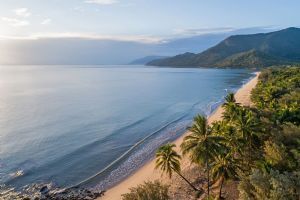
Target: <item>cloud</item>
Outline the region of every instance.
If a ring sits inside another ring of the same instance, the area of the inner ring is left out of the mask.
[[[28,17],[32,14],[28,11],[28,8],[18,8],[14,10],[13,10],[16,15],[20,17]]]
[[[84,12],[86,10],[84,8],[77,6],[78,7],[73,7],[72,10],[79,12]]]
[[[49,18],[45,19],[41,22],[42,25],[46,25],[50,24],[52,20]]]
[[[27,26],[31,23],[30,22],[26,20],[21,20],[16,18],[12,18],[2,17],[1,20],[8,23],[10,26],[18,27]]]
[[[190,29],[178,29],[174,30],[175,35],[176,34],[183,35],[199,35],[212,33],[216,33],[229,32],[235,30],[234,28],[230,27],[218,27],[216,28],[206,28]]]
[[[2,17],[1,20],[5,22],[9,25],[15,27],[19,27],[26,26],[30,25],[30,21],[23,19],[29,17],[31,14],[28,10],[27,8],[17,8],[12,11],[15,13],[15,17]]]
[[[65,32],[61,33],[38,33],[26,36],[10,36],[0,35],[0,39],[5,40],[3,39],[24,40],[30,40],[45,39],[49,39],[54,38],[52,39],[67,38],[74,39],[79,38],[77,39],[96,40],[105,40],[118,41],[131,42],[135,42],[149,44],[156,44],[163,43],[166,41],[164,38],[145,35],[113,35],[115,36],[109,35],[102,35],[90,33],[82,33],[68,32]]]
[[[85,0],[85,3],[90,3],[102,5],[109,5],[114,4],[119,2],[116,0]]]

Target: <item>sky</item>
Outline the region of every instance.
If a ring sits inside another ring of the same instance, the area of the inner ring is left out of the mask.
[[[299,18],[300,0],[250,0],[179,0],[2,0],[0,3],[0,39],[21,38],[29,38],[29,39],[49,37],[71,37],[96,38],[139,41],[149,43],[159,42],[167,38],[188,36],[209,33],[231,31],[235,29],[252,27],[279,28],[283,28],[300,25]]]

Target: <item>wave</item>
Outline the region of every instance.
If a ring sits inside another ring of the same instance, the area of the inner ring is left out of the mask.
[[[182,120],[184,121],[177,122],[167,127],[159,134],[154,138],[151,139],[144,144],[138,147],[138,149],[133,153],[116,168],[109,173],[106,177],[98,181],[91,182],[93,187],[98,190],[105,190],[115,185],[126,178],[132,174],[141,167],[147,162],[152,159],[157,148],[166,143],[173,141],[177,138],[181,136],[186,130],[186,128],[190,122],[190,120]]]
[[[234,93],[235,93],[246,84],[255,77],[257,72],[252,72],[250,77],[242,80],[241,83],[241,85],[237,87],[226,88],[224,89],[225,93],[225,95],[221,97],[222,98],[218,101],[213,101],[208,104],[208,108],[205,113],[205,114],[207,117],[213,113],[222,103],[224,103],[226,95],[231,92]]]
[[[127,156],[134,150],[139,146],[145,142],[148,139],[164,129],[170,125],[177,122],[182,119],[188,114],[186,112],[185,114],[174,120],[162,126],[162,127],[155,131],[151,133],[136,143],[129,149],[116,159],[111,163],[108,165],[103,169],[94,175],[84,180],[77,184],[70,187],[70,188],[74,187],[78,187],[85,184],[86,183],[93,179],[102,174],[111,168],[124,158]]]
[[[205,114],[207,117],[211,115],[224,101],[224,97],[226,96],[224,96],[220,99],[222,100],[210,102],[207,106],[207,108]]]
[[[191,117],[187,120],[183,122],[182,120],[187,117],[193,115],[191,115],[191,111],[196,109],[195,108],[203,101],[199,101],[195,103],[179,117],[167,123],[156,130],[152,132],[142,139],[137,142],[130,148],[120,156],[101,170],[95,174],[74,185],[69,187],[69,188],[81,186],[89,184],[89,182],[91,182],[95,179],[108,171],[112,170],[112,169],[122,161],[127,162],[123,160],[126,158],[129,159],[129,155],[139,147],[140,147],[150,138],[163,131],[169,127],[174,124],[173,129],[175,126],[175,130],[171,129],[167,131],[170,135],[164,138],[163,140],[166,141],[170,140],[172,136],[174,136],[181,130],[185,131],[188,126],[192,121],[192,117]],[[156,145],[156,147],[150,145],[147,150],[148,154],[159,146]],[[144,158],[144,162],[141,163],[144,164],[147,159]],[[136,154],[141,154],[141,152],[136,152]],[[204,109],[200,109],[199,112],[200,112]],[[128,176],[130,174],[126,173],[128,174],[124,176]],[[155,138],[156,141],[159,138]],[[179,137],[180,135],[175,136]],[[172,138],[175,139],[177,138]]]
[[[126,151],[121,155],[105,167],[95,174],[87,178],[76,184],[69,187],[67,188],[77,187],[89,184],[89,182],[91,182],[98,177],[109,171],[117,165],[122,161],[126,158],[128,158],[131,153],[143,144],[150,138],[155,135],[161,132],[168,127],[173,124],[177,124],[181,128],[177,128],[180,130],[184,130],[184,132],[190,123],[191,125],[193,115],[191,115],[191,114],[193,110],[197,110],[197,113],[201,112],[204,110],[208,111],[208,113],[212,113],[217,107],[217,106],[221,104],[223,100],[221,100],[216,102],[212,102],[206,109],[200,108],[202,109],[196,109],[198,105],[201,105],[202,101],[195,102],[195,103],[179,117],[165,124],[156,130],[147,135],[143,138],[134,144]],[[179,122],[188,116],[190,116],[190,118],[184,122],[183,121],[183,125],[180,125]],[[178,132],[178,130],[173,130],[173,132]],[[168,140],[171,138],[166,138],[163,140]],[[152,149],[150,151],[154,149],[154,148],[149,147]],[[134,125],[133,123],[132,126]],[[177,138],[172,138],[175,139]]]

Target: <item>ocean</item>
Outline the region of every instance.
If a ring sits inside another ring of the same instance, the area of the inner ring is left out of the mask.
[[[227,69],[159,68],[139,66],[0,66],[0,184],[16,188],[20,188],[35,183],[51,183],[59,187],[83,186],[104,189],[112,186],[127,177],[153,157],[156,148],[165,143],[174,140],[184,133],[197,113],[208,115],[220,104],[228,91],[235,91],[253,76],[252,71],[239,69]]]

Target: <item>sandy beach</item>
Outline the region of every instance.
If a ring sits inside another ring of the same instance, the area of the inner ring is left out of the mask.
[[[161,175],[160,171],[154,169],[155,164],[155,160],[153,159],[146,164],[129,177],[117,185],[110,189],[105,193],[104,197],[98,199],[105,200],[120,200],[122,194],[129,192],[129,188],[136,186],[143,183],[145,181],[151,181],[159,179],[163,182],[168,182],[169,180]],[[238,103],[247,106],[251,106],[251,102],[250,98],[251,90],[256,86],[258,78],[259,73],[256,73],[256,76],[244,85],[236,92],[235,97]],[[208,119],[208,124],[213,122],[221,119],[223,110],[222,111],[222,107],[218,107],[215,112],[210,115]],[[183,140],[184,136],[188,134],[188,131],[175,141],[174,142],[176,145],[177,151],[180,152],[179,147]],[[182,163],[182,170],[191,166],[189,162],[188,159],[183,159],[181,165]]]

